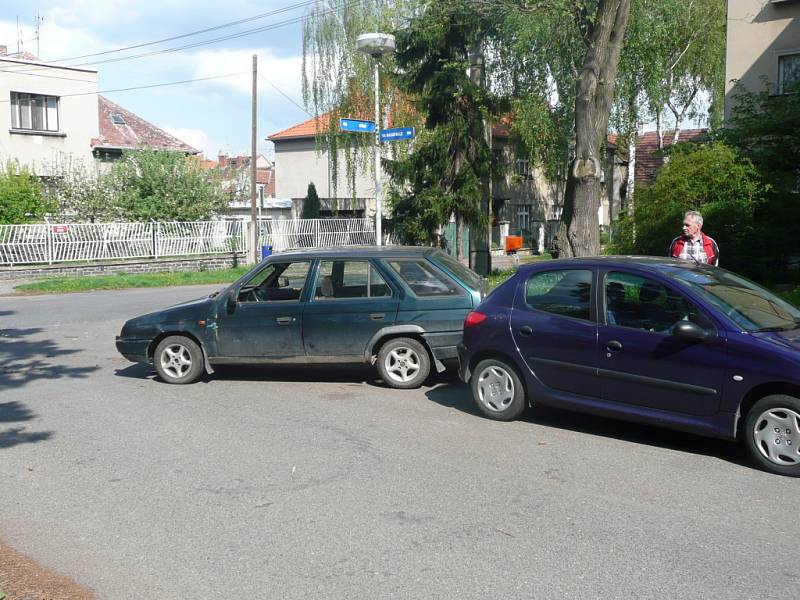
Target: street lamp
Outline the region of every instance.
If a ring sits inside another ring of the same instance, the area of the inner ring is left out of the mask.
[[[382,237],[381,176],[380,135],[381,130],[380,117],[379,61],[382,56],[395,51],[395,39],[393,35],[382,33],[368,33],[358,36],[356,43],[358,51],[368,55],[375,59],[374,70],[375,96],[375,121],[376,125],[375,142],[375,186],[376,208],[376,245],[382,245]]]

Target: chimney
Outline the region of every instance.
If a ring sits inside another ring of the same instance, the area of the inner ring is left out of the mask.
[[[0,45],[0,56],[7,56],[7,46],[5,45]]]
[[[220,168],[226,168],[228,163],[228,156],[224,154],[219,154],[218,157],[218,163]]]

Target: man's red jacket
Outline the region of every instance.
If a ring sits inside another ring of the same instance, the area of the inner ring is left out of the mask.
[[[718,266],[719,252],[718,246],[714,239],[701,232],[703,246],[707,259],[707,264]],[[680,235],[673,240],[670,246],[670,257],[679,258],[687,240],[686,236]]]

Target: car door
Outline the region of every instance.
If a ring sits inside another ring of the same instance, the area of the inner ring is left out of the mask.
[[[692,415],[711,415],[718,412],[725,371],[726,351],[724,334],[717,331],[713,321],[687,297],[667,284],[641,273],[634,273],[623,270],[611,270],[603,274],[604,317],[599,328],[600,374],[603,400]],[[709,332],[709,339],[702,341],[688,341],[671,335],[672,326],[681,321],[691,321]]]
[[[270,262],[239,288],[237,298],[232,300],[221,310],[216,323],[216,358],[236,358],[251,361],[290,359],[304,356],[302,333],[303,292],[309,273],[311,260],[290,262]]]
[[[518,285],[510,321],[512,335],[520,356],[547,390],[596,398],[600,397],[600,386],[597,374],[597,325],[593,303],[594,269],[585,267],[553,269],[533,272]]]
[[[316,270],[315,282],[303,315],[303,334],[305,354],[312,360],[339,362],[344,361],[364,361],[366,345],[377,331],[394,323],[396,319],[399,301],[398,292],[391,287],[373,262],[365,259],[337,259],[333,260],[320,260]]]

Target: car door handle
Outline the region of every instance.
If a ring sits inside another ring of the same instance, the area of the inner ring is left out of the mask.
[[[530,335],[533,333],[533,329],[529,326],[527,325],[523,325],[525,326],[520,327],[519,332],[522,335],[526,335],[524,336]]]
[[[623,346],[621,342],[614,340],[612,340],[607,343],[606,348],[609,351],[617,351],[622,350]]]
[[[369,315],[372,321],[378,321],[384,319],[385,315],[385,313],[374,313]]]
[[[292,323],[295,319],[292,317],[276,317],[276,322],[283,325]]]

